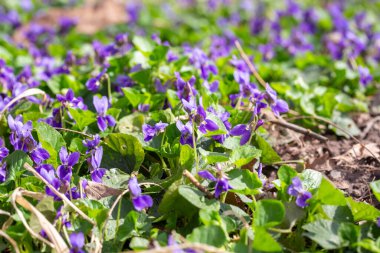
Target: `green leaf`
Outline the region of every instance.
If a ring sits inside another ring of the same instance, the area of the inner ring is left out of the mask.
[[[144,159],[144,151],[140,143],[137,138],[131,135],[119,133],[114,133],[108,135],[105,140],[105,144],[113,150],[121,154],[125,159],[127,168],[135,171],[139,169]]]
[[[183,168],[190,169],[191,169],[194,163],[194,150],[188,145],[181,145],[180,150],[180,156],[179,158],[180,164]]]
[[[139,71],[130,73],[129,75],[133,80],[146,86],[147,84],[148,86],[151,82],[151,69],[146,69]]]
[[[7,181],[12,181],[19,177],[25,170],[23,166],[24,166],[25,162],[32,166],[33,162],[25,152],[18,150],[17,150],[15,151],[5,158],[5,161],[7,165]]]
[[[257,134],[255,134],[254,140],[253,142],[256,147],[260,150],[262,151],[260,161],[264,164],[272,164],[272,163],[281,161],[281,158],[271,146],[264,138]]]
[[[216,225],[212,225],[208,226],[203,226],[195,228],[190,235],[187,236],[187,240],[191,242],[198,243],[202,243],[207,245],[211,245],[217,247],[221,247],[227,242],[227,238],[226,235],[221,227]]]
[[[364,202],[358,202],[354,200],[351,198],[347,198],[348,205],[350,206],[354,219],[355,222],[366,220],[368,221],[372,221],[380,217],[380,210],[377,209],[371,205]]]
[[[129,245],[129,247],[133,249],[133,250],[146,249],[149,247],[150,241],[148,239],[140,237],[133,237]]]
[[[285,208],[282,202],[278,201],[279,200],[263,199],[265,200],[258,201],[255,216],[254,223],[256,227],[272,227],[281,224],[285,216]]]
[[[254,252],[282,252],[282,249],[278,242],[267,232],[265,228],[260,227],[256,227],[254,233],[253,248]]]
[[[327,180],[325,179],[324,179],[322,174],[319,172],[311,169],[307,169],[303,171],[301,175],[303,180],[302,179],[303,185],[307,188],[305,189],[309,191],[311,190],[320,188],[320,187],[322,180]]]
[[[370,183],[370,186],[373,193],[378,201],[380,201],[380,180],[376,180],[378,181],[374,181]]]
[[[181,196],[194,206],[200,209],[206,209],[219,210],[220,206],[219,202],[215,199],[207,199],[201,191],[195,188],[186,185],[182,185],[178,187],[178,192],[180,196]]]
[[[50,156],[50,158],[45,162],[52,164],[55,168],[59,163],[59,158],[58,153],[62,146],[65,146],[66,144],[62,136],[59,132],[49,125],[43,122],[39,122],[35,128],[37,132],[38,138],[43,148],[47,150],[49,152]]]
[[[236,149],[233,150],[231,154],[230,161],[236,165],[238,167],[240,167],[247,164],[256,158],[256,159],[260,157],[261,153],[261,150],[255,148],[255,147],[247,145],[243,145],[245,146],[241,146]]]
[[[323,205],[322,207],[325,214],[332,220],[340,222],[353,222],[354,220],[354,218],[350,209],[348,206],[341,206],[327,205]]]
[[[357,125],[356,124],[351,118],[340,113],[335,111],[332,117],[332,121],[340,128],[331,127],[335,132],[337,135],[341,136],[345,136],[346,138],[350,138],[350,136],[345,132],[347,132],[351,135],[356,136],[360,134],[361,132]],[[342,129],[346,130],[344,131],[340,130]]]
[[[329,250],[336,249],[342,247],[342,241],[338,234],[339,228],[340,223],[333,221],[322,219],[320,219],[313,222],[307,224],[303,226],[304,231],[306,229],[305,236],[309,238],[317,243],[325,249]]]
[[[133,210],[129,212],[128,213],[126,217],[125,216],[124,222],[118,229],[117,237],[119,241],[124,241],[134,236],[138,236],[139,235],[139,231],[147,228],[147,216],[145,213],[137,212]]]
[[[262,183],[257,174],[245,169],[234,169],[228,173],[229,183],[233,189],[230,191],[235,192],[236,192],[244,194],[254,194],[256,190],[262,186]]]
[[[320,185],[316,195],[315,197],[320,200],[322,204],[331,205],[336,205],[343,206],[347,204],[346,200],[344,196],[343,192],[342,192],[334,187],[331,182],[330,183],[327,179],[323,178]]]
[[[138,50],[144,52],[152,52],[153,50],[153,46],[151,42],[147,39],[143,37],[139,36],[134,36],[132,40],[133,43]]]
[[[347,246],[355,244],[359,241],[360,237],[360,227],[352,223],[341,223],[341,224],[338,231],[339,236],[343,242],[345,246]]]
[[[165,57],[169,49],[169,47],[161,45],[159,45],[155,47],[151,55],[150,56],[150,60],[154,61],[155,62],[159,62],[165,59]]]
[[[161,214],[167,213],[171,211],[173,211],[173,207],[174,207],[179,196],[178,189],[181,183],[181,180],[177,180],[171,184],[165,193],[159,205],[158,210]]]
[[[366,238],[359,242],[358,241],[358,246],[367,250],[370,252],[376,253],[380,253],[380,247],[379,243],[377,243],[370,239]]]
[[[219,162],[224,162],[229,160],[229,155],[224,153],[214,152],[207,151],[201,148],[199,148],[199,151],[203,158],[207,164],[213,164]]]
[[[122,88],[123,92],[129,101],[132,105],[133,107],[137,107],[140,103],[143,103],[146,98],[146,97],[137,90],[134,88],[126,87],[128,88]]]
[[[297,176],[297,172],[291,167],[287,165],[284,165],[280,167],[278,171],[278,178],[287,185],[289,185],[293,182],[291,182],[293,177]]]

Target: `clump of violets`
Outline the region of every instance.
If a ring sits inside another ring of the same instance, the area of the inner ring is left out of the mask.
[[[109,107],[109,103],[108,98],[104,96],[101,98],[94,96],[93,99],[93,103],[97,113],[97,123],[100,130],[103,131],[109,126],[111,127],[115,126],[116,122],[112,115],[107,115],[106,113]]]
[[[83,250],[84,244],[85,246],[85,241],[84,234],[81,232],[77,233],[71,233],[69,237],[71,246],[70,253],[85,253],[85,251]]]
[[[142,126],[142,130],[144,135],[144,141],[148,142],[149,141],[151,140],[160,133],[164,132],[165,128],[169,125],[166,123],[162,123],[161,121],[153,125],[145,124]]]
[[[142,191],[135,176],[131,176],[128,183],[129,190],[131,195],[132,201],[134,207],[137,211],[141,211],[152,206],[153,204],[153,199],[148,195],[142,195]]]
[[[215,131],[219,129],[218,125],[212,120],[208,118],[205,110],[201,104],[197,106],[195,99],[195,97],[191,97],[189,102],[184,99],[182,99],[182,103],[185,109],[189,115],[190,119],[194,121],[194,123],[198,125],[199,126],[199,130],[203,133],[207,133],[207,131]]]
[[[214,198],[219,198],[222,193],[227,191],[232,188],[229,184],[227,176],[224,175],[219,164],[217,164],[216,168],[217,173],[217,177],[215,177],[212,173],[207,170],[203,170],[198,172],[198,175],[203,178],[211,181],[216,182],[214,196],[216,197]]]
[[[59,156],[62,163],[58,167],[56,171],[53,166],[49,164],[43,164],[36,167],[36,171],[56,189],[65,194],[68,198],[72,199],[76,199],[80,197],[77,187],[70,188],[70,184],[72,176],[72,171],[73,167],[78,161],[80,156],[79,152],[74,152],[69,154],[65,146],[63,146],[59,152]],[[50,188],[46,186],[45,189],[47,195],[54,197],[55,200],[61,200]]]
[[[299,177],[295,177],[292,179],[292,183],[288,188],[287,193],[292,196],[296,197],[296,205],[302,208],[303,208],[309,205],[307,202],[312,196],[313,195],[309,192],[303,189],[302,183]]]
[[[50,154],[34,139],[31,133],[32,129],[33,129],[31,120],[24,124],[22,116],[18,115],[14,120],[10,114],[8,117],[8,125],[11,130],[10,141],[13,146],[15,150],[21,150],[28,153],[35,164],[39,165],[44,161],[50,158]]]
[[[61,102],[62,106],[62,107],[67,108],[71,107],[72,108],[76,108],[84,110],[88,109],[87,108],[87,107],[83,102],[83,98],[79,97],[75,97],[75,95],[72,89],[68,89],[65,95],[58,94],[56,97],[59,102]]]

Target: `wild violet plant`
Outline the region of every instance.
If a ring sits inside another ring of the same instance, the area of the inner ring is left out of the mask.
[[[368,8],[368,13],[359,10],[370,3],[346,4],[340,1],[311,5],[291,0],[283,2],[283,6],[267,2],[241,1],[237,4],[227,1],[178,1],[172,4],[153,5],[142,2],[127,5],[125,11],[130,15],[130,22],[92,36],[77,33],[74,28],[81,22],[68,17],[60,19],[56,26],[31,25],[25,28],[24,43],[17,42],[9,35],[43,6],[37,1],[23,0],[0,9],[0,130],[0,208],[4,217],[2,225],[4,250],[10,251],[14,245],[26,251],[50,251],[58,248],[65,252],[117,252],[128,250],[169,249],[175,252],[302,252],[337,251],[362,252],[380,252],[380,210],[366,203],[355,200],[336,188],[319,172],[306,168],[294,168],[281,159],[271,145],[271,118],[277,119],[293,109],[302,115],[320,115],[346,127],[355,125],[345,114],[350,111],[366,109],[367,105],[363,97],[373,94],[378,77],[375,71],[380,59],[378,25],[371,17],[376,14],[376,8]],[[256,80],[247,61],[236,48],[235,41],[239,41],[260,75],[261,80]],[[375,197],[380,198],[379,180],[369,184]],[[305,121],[308,125],[318,126],[315,122]]]

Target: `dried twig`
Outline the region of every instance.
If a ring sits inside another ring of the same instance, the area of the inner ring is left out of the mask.
[[[24,98],[29,96],[38,95],[40,94],[46,96],[46,93],[43,91],[37,88],[33,88],[26,90],[14,98],[7,104],[6,105],[0,112],[0,120],[6,111],[14,104],[18,101]]]
[[[367,127],[364,130],[360,136],[361,139],[363,139],[368,135],[369,131],[373,128],[374,124],[378,121],[380,121],[380,116],[378,116],[372,119],[367,123]]]
[[[183,175],[189,179],[193,185],[195,185],[198,189],[206,194],[207,198],[212,199],[214,198],[213,194],[208,191],[205,187],[201,185],[197,179],[187,170],[184,170]]]
[[[265,88],[267,88],[267,84],[268,85],[262,78],[259,74],[254,66],[250,61],[248,57],[245,53],[240,44],[237,40],[234,41],[235,45],[237,48],[241,56],[245,62],[248,66],[250,70],[261,85]]]
[[[139,251],[139,253],[163,253],[176,252],[180,249],[184,249],[189,248],[198,251],[212,253],[229,253],[228,251],[222,250],[215,247],[204,244],[198,243],[185,243],[177,245],[151,249],[143,251]],[[136,251],[124,251],[126,252],[121,252],[124,253],[132,253]]]
[[[285,121],[285,120],[271,119],[273,120],[269,120],[269,122],[289,129],[294,131],[314,138],[319,140],[323,142],[327,142],[329,139],[326,137],[321,135],[314,132],[309,129],[304,128],[294,124]]]
[[[57,190],[44,178],[32,167],[27,163],[25,163],[24,166],[25,169],[31,172],[38,178],[42,181],[60,198],[67,204],[77,212],[83,218],[89,222],[94,225],[96,225],[97,224],[82,211],[72,202],[63,194],[61,193]]]
[[[57,130],[68,132],[70,132],[78,134],[85,136],[89,138],[92,138],[93,136],[82,132],[70,129],[58,127],[53,127]]]
[[[20,253],[20,251],[15,240],[12,238],[2,230],[0,230],[0,236],[4,237],[5,239],[9,241],[9,243],[13,246],[14,250],[16,253]]]

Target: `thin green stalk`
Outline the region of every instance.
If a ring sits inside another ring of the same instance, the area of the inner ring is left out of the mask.
[[[111,82],[108,74],[105,74],[105,76],[107,83],[107,90],[109,99],[109,103],[112,104],[112,95],[111,86]]]
[[[193,144],[194,156],[196,164],[196,169],[198,173],[199,170],[199,162],[198,158],[196,145],[195,132],[195,123],[193,119],[192,121],[192,134]]]
[[[116,224],[116,229],[115,234],[117,234],[119,226],[120,215],[121,213],[122,197],[119,202],[117,215]],[[117,236],[115,236],[114,241],[116,241]]]

